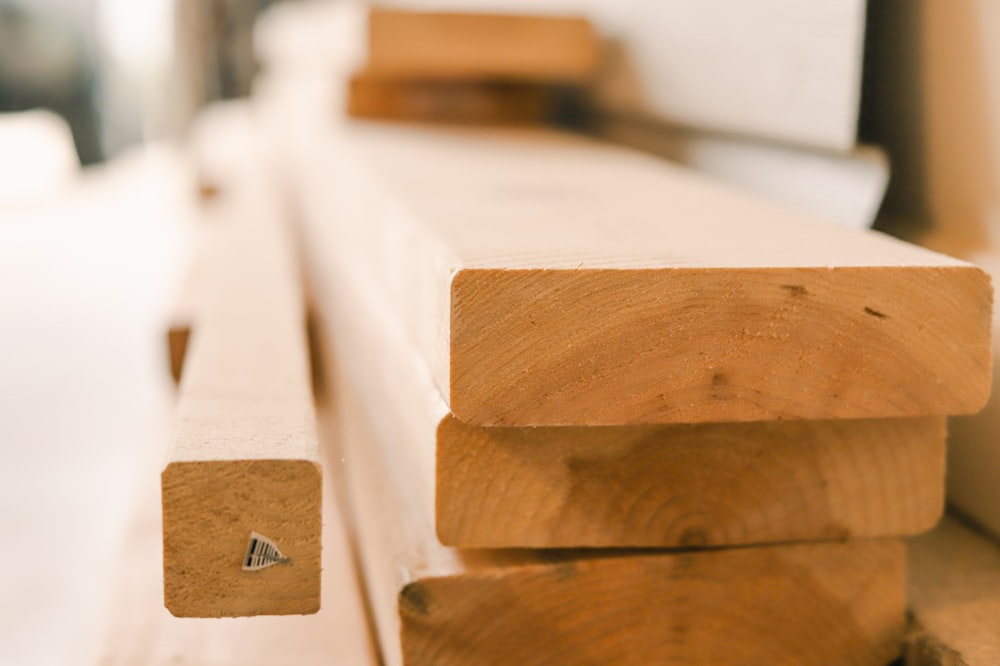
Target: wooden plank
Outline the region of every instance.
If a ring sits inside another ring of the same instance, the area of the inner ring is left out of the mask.
[[[354,117],[378,119],[473,124],[538,124],[546,120],[551,114],[554,107],[554,100],[549,90],[540,85],[481,81],[459,81],[455,82],[400,80],[383,79],[368,73],[360,73],[353,76],[349,82],[347,113]]]
[[[864,124],[871,139],[886,148],[895,172],[888,191],[885,212],[908,222],[899,232],[910,234],[929,224],[936,230],[966,242],[977,250],[995,249],[997,212],[1000,207],[1000,68],[1000,5],[990,0],[956,0],[948,3],[922,2],[918,12],[907,0],[887,0],[869,3],[869,31],[866,60],[866,88],[871,95],[866,99]]]
[[[448,130],[346,123],[339,134],[303,150],[300,172],[312,194],[307,200],[363,258],[367,274],[401,315],[455,416],[473,425],[620,425],[640,423],[894,417],[974,412],[984,404],[989,387],[991,286],[980,268],[871,232],[848,231],[723,187],[652,157],[544,130]]]
[[[313,616],[303,617],[226,618],[210,622],[198,619],[172,617],[162,605],[162,581],[161,518],[154,486],[143,485],[117,573],[117,584],[105,621],[106,629],[94,663],[103,666],[259,666],[291,663],[297,666],[325,666],[331,664],[376,666],[373,638],[366,619],[363,596],[340,509],[332,487],[324,494],[323,571],[323,608]]]
[[[428,370],[379,294],[366,282],[349,246],[343,246],[328,219],[303,216],[303,238],[316,274],[326,288],[326,305],[345,353],[340,368],[354,377],[354,389],[370,404],[388,406],[379,419],[385,434],[414,468],[434,479],[433,497],[425,499],[439,539],[446,545],[465,547],[576,547],[729,545],[866,536],[912,535],[932,528],[944,511],[944,417],[862,420],[593,427],[496,428],[466,425],[450,413]]]
[[[368,68],[379,75],[400,79],[488,79],[550,81],[585,81],[592,75],[598,63],[599,41],[589,22],[581,17],[538,16],[478,13],[422,12],[391,8],[372,8],[369,18]]]
[[[439,545],[420,498],[424,481],[394,449],[393,443],[378,436],[382,414],[396,406],[362,404],[349,381],[339,378],[336,392],[341,417],[343,448],[353,522],[384,662],[388,665],[615,663],[623,665],[661,663],[714,664],[726,663],[885,664],[898,654],[903,628],[905,551],[897,540],[872,540],[675,553],[635,551],[456,550]],[[322,438],[337,427],[329,413],[321,418]]]
[[[747,191],[793,207],[823,219],[856,229],[871,228],[880,207],[889,179],[889,164],[883,152],[875,146],[859,146],[846,153],[835,153],[793,147],[751,139],[707,133],[622,115],[606,117],[597,121],[595,129],[599,135],[613,141],[666,158]]]
[[[909,666],[984,666],[1000,663],[1000,549],[994,542],[971,530],[953,518],[946,518],[935,531],[911,540],[908,545],[909,568],[908,597],[914,624],[907,641],[906,662]]]
[[[227,234],[226,270],[217,273],[210,301],[192,336],[180,388],[174,432],[162,477],[165,604],[178,616],[221,616],[314,613],[320,604],[321,475],[315,431],[301,289],[288,230],[283,225],[278,206],[261,175],[249,168],[239,187],[228,191],[213,209],[214,225],[237,225],[236,233]],[[242,569],[253,531],[271,539],[288,560],[256,572]]]

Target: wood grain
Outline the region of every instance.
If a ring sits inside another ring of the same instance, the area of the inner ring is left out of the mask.
[[[326,666],[330,663],[375,666],[374,640],[365,615],[363,597],[346,534],[344,520],[332,488],[324,494],[324,505],[322,610],[310,617],[281,617],[227,618],[209,622],[198,619],[172,617],[161,605],[162,585],[161,517],[151,475],[143,486],[135,508],[135,516],[121,554],[115,590],[105,621],[106,629],[94,663],[100,666],[271,666],[277,664],[294,664],[298,666]]]
[[[543,130],[435,130],[347,123],[342,132],[303,151],[299,170],[311,194],[307,205],[339,228],[343,240],[364,258],[367,274],[402,317],[455,416],[469,424],[502,426],[585,425],[885,417],[974,412],[985,404],[990,378],[989,326],[992,294],[988,276],[977,267],[870,232],[848,231],[725,188],[681,169],[633,152]]]
[[[550,116],[554,107],[554,100],[549,90],[540,85],[481,81],[439,81],[383,79],[368,72],[353,75],[348,85],[347,113],[352,117],[391,120],[470,124],[540,124]]]
[[[898,654],[903,630],[905,552],[897,540],[870,540],[681,553],[634,551],[457,550],[440,546],[420,499],[420,484],[405,458],[374,436],[386,407],[362,404],[350,382],[340,381],[337,390],[343,438],[342,452],[362,565],[385,664],[390,666],[429,664],[632,664],[671,663],[702,664],[885,664]],[[323,416],[321,423],[324,440],[336,425]]]
[[[194,329],[184,364],[173,435],[162,477],[165,606],[177,616],[222,616],[313,613],[319,609],[322,476],[318,460],[301,289],[290,238],[268,184],[249,168],[239,188],[228,191],[213,209],[213,226],[234,225],[223,256],[225,268],[214,273],[216,282],[206,287],[210,297]],[[241,565],[253,530],[272,539],[290,561],[258,571],[243,571]]]
[[[969,529],[953,518],[946,518],[935,531],[911,540],[908,545],[909,568],[908,591],[910,611],[915,623],[907,640],[906,663],[910,666],[986,666],[1000,662],[1000,546]]]
[[[536,16],[505,14],[406,11],[401,9],[372,8],[369,18],[369,36],[368,69],[380,75],[400,79],[491,79],[545,81],[585,81],[593,74],[598,63],[599,41],[589,22],[581,17]]]
[[[868,536],[915,534],[931,528],[944,511],[944,417],[831,421],[528,428],[470,426],[451,415],[424,362],[404,334],[401,323],[365,277],[350,249],[339,243],[335,228],[326,219],[303,216],[303,241],[334,332],[344,350],[339,370],[352,376],[354,388],[368,404],[386,406],[380,417],[380,435],[416,470],[433,478],[433,499],[427,499],[426,510],[434,514],[437,537],[446,545],[481,548],[512,547],[710,546]]]

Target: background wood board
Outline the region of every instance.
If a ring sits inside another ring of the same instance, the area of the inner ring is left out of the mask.
[[[446,545],[464,547],[705,546],[918,533],[932,527],[943,513],[945,418],[821,421],[651,426],[501,428],[466,425],[450,413],[422,360],[349,248],[341,245],[329,220],[302,215],[303,239],[313,274],[322,287],[330,324],[344,351],[339,367],[367,403],[383,406],[380,434],[427,484],[421,502],[434,517],[437,536]]]
[[[972,531],[953,518],[946,518],[937,529],[927,534],[910,540],[908,546],[909,567],[908,592],[910,609],[914,622],[906,647],[906,663],[910,666],[983,666],[1000,663],[1000,547],[994,542]]]
[[[216,616],[312,613],[319,609],[322,476],[318,461],[301,291],[290,238],[275,202],[260,174],[248,169],[241,185],[214,204],[215,224],[238,226],[227,236],[226,269],[215,274],[216,283],[206,286],[212,296],[196,326],[187,354],[176,413],[175,429],[162,475],[164,530],[164,585],[166,605],[177,616]],[[241,567],[253,530],[273,540],[290,561],[258,571],[244,572]]]
[[[570,17],[450,12],[413,12],[395,8],[375,7],[369,14],[368,68],[374,73],[399,79],[496,79],[538,81],[585,81],[595,72],[599,57],[599,40],[587,19],[577,16]]]
[[[96,662],[100,666],[272,666],[315,666],[332,664],[377,665],[372,640],[365,616],[363,598],[336,495],[330,488],[325,494],[324,506],[322,610],[310,617],[277,617],[229,618],[210,620],[172,617],[162,605],[161,517],[151,475],[147,474],[135,507],[135,515],[121,554],[114,596],[105,621],[106,629]]]
[[[855,421],[850,425],[837,421],[649,427],[566,428],[569,432],[549,433],[540,428],[499,429],[468,426],[449,416],[437,432],[437,531],[443,543],[468,547],[667,546],[713,546],[914,534],[930,529],[942,515],[944,503],[944,431],[942,418]]]
[[[594,130],[601,137],[666,158],[741,189],[803,211],[813,216],[851,228],[862,229],[872,227],[884,197],[890,174],[889,164],[883,152],[875,146],[858,146],[846,153],[834,153],[789,146],[747,138],[719,135],[650,121],[624,115],[607,117],[598,121]]]
[[[386,665],[606,663],[639,664],[678,662],[697,664],[747,663],[885,664],[898,653],[904,624],[904,552],[900,543],[888,539],[669,554],[665,553],[608,551],[453,550],[437,544],[430,519],[415,496],[407,463],[372,436],[380,422],[354,395],[349,382],[338,382],[338,408],[343,428],[342,453],[362,565]],[[324,440],[333,425],[322,418]]]
[[[344,242],[363,255],[368,273],[400,314],[457,418],[474,425],[621,425],[633,423],[884,417],[973,412],[985,402],[989,380],[990,281],[978,268],[877,234],[841,229],[723,187],[651,157],[544,130],[435,130],[348,123],[344,131],[301,150],[299,171],[311,193],[307,203],[337,226]]]
[[[392,120],[474,124],[540,124],[551,116],[554,106],[551,91],[540,85],[473,81],[444,82],[382,79],[369,73],[361,73],[353,76],[348,84],[347,114],[353,117]]]
[[[1000,535],[1000,437],[1000,391],[994,390],[985,408],[976,415],[951,419],[948,453],[948,496],[949,502],[995,534]],[[987,254],[981,253],[969,258],[995,278],[1000,275],[1000,253]],[[995,311],[993,340],[994,360],[994,377],[1000,377],[996,370],[1000,357],[997,351],[1000,346],[1000,329],[997,325],[997,315]]]

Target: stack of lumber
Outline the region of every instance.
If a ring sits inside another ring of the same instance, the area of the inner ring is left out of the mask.
[[[905,550],[901,537],[928,531],[943,513],[945,415],[976,412],[985,401],[989,386],[991,288],[986,274],[970,265],[872,233],[846,230],[724,187],[678,167],[633,152],[544,129],[424,128],[345,121],[292,141],[288,176],[298,207],[309,278],[331,383],[321,440],[338,439],[351,521],[382,658],[387,664],[546,663],[888,663],[900,654],[905,631]]]
[[[973,412],[984,403],[989,384],[990,285],[983,272],[971,266],[873,233],[842,230],[737,193],[651,158],[547,130],[450,130],[347,124],[298,148],[294,173],[313,288],[330,346],[351,512],[380,643],[386,663],[887,663],[900,653],[905,621],[905,552],[899,537],[931,528],[943,509],[944,414]]]
[[[281,174],[293,188],[322,353],[313,355],[333,386],[321,396],[319,435],[342,483],[380,659],[388,664],[888,663],[900,654],[905,630],[906,560],[902,537],[927,531],[943,513],[945,415],[973,413],[984,404],[989,388],[991,287],[987,275],[970,265],[872,233],[851,232],[737,192],[653,158],[550,130],[420,128],[352,122],[312,130],[307,139],[281,147]],[[255,171],[241,186],[228,215],[248,221],[232,244],[238,258],[192,308],[195,324],[175,342],[181,376],[178,428],[163,475],[164,559],[168,605],[177,615],[304,614],[318,607],[320,488],[301,306],[291,249],[261,174]],[[235,574],[256,533],[281,549],[267,568]],[[384,117],[492,121],[490,113],[414,113],[408,102]]]
[[[350,79],[347,110],[353,117],[461,123],[517,124],[541,122],[558,114],[566,92],[589,82],[598,66],[599,45],[595,33],[587,19],[543,16],[493,15],[469,13],[432,13],[374,7],[368,17],[368,49],[366,65]]]

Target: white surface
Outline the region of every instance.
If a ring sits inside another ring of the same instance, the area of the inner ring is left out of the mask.
[[[860,146],[845,155],[785,146],[778,144],[680,129],[665,125],[626,120],[618,121],[611,120],[603,126],[602,134],[610,139],[669,159],[746,190],[794,207],[823,219],[855,229],[871,228],[884,197],[889,178],[889,165],[884,153],[876,147]]]
[[[171,396],[164,349],[162,324],[188,234],[183,221],[191,218],[180,202],[190,188],[175,158],[158,150],[128,155],[100,171],[91,172],[55,202],[0,215],[0,451],[0,529],[5,545],[0,551],[0,664],[88,664],[100,639],[109,589],[137,484],[157,484],[158,478],[139,478],[135,471],[166,445]]]
[[[0,113],[0,213],[11,207],[38,204],[66,189],[78,176],[80,167],[70,128],[63,118],[49,111],[34,110],[17,113]]]

